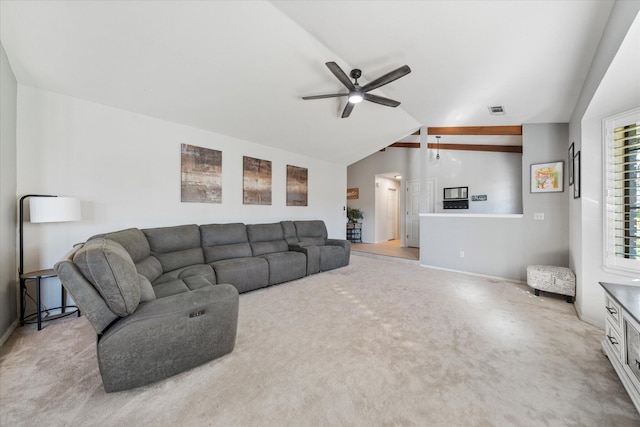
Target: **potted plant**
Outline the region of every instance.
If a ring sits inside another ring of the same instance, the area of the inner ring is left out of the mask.
[[[351,223],[354,223],[358,221],[356,220],[363,219],[363,213],[360,209],[347,207],[347,217]]]

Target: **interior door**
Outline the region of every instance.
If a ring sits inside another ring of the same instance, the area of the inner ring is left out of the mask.
[[[397,190],[392,188],[388,188],[387,195],[387,240],[394,240],[398,238],[397,229],[398,231],[398,213]]]
[[[419,214],[420,186],[420,180],[413,180],[411,181],[407,181],[406,188],[407,192],[406,203],[406,212],[407,216],[406,221],[406,228],[407,238],[406,245],[410,247],[419,247],[420,243],[419,236],[419,225],[420,221]]]

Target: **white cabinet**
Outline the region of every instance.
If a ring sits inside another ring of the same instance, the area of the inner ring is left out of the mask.
[[[605,290],[605,308],[606,312],[605,331],[605,338],[602,342],[603,351],[610,361],[639,413],[640,410],[640,287],[613,284],[600,282]]]
[[[628,374],[636,389],[640,391],[640,327],[637,323],[630,319],[626,319],[623,315],[623,322],[625,326],[625,336],[626,340],[625,345],[625,356],[623,359],[623,368]]]

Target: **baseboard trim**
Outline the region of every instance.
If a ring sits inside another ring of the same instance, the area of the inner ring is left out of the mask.
[[[494,276],[477,273],[459,270],[451,269],[424,264],[420,264],[421,267],[428,268],[445,271],[475,276],[492,279],[509,281],[527,285],[526,281],[521,281],[523,280]]]
[[[419,261],[405,258],[389,256],[369,253],[365,252],[361,252],[352,250],[350,255],[372,258],[380,259],[397,262],[410,264],[419,265]]]
[[[20,322],[17,318],[9,327],[5,332],[0,339],[0,346],[1,348],[15,330]]]

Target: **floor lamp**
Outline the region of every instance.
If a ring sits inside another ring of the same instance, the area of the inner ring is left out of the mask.
[[[26,280],[35,280],[36,284],[36,312],[38,327],[40,331],[42,322],[40,296],[40,280],[43,278],[56,276],[55,270],[50,269],[24,273],[24,203],[25,199],[30,198],[30,223],[45,223],[75,221],[81,220],[80,200],[70,197],[60,197],[53,195],[28,194],[20,198],[19,203],[19,270],[18,270],[20,282],[20,322],[22,326],[25,322],[25,318],[24,314],[25,308]],[[74,312],[65,313],[66,307],[66,291],[62,286],[62,306],[61,304],[62,313],[69,314]]]

